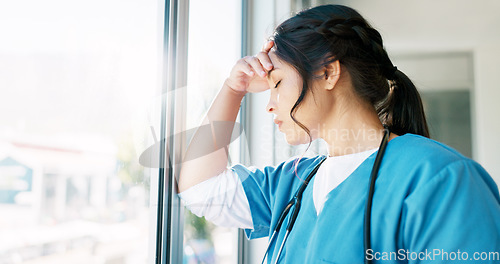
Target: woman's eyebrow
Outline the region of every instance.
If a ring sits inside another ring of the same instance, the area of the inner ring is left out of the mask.
[[[272,78],[271,77],[271,73],[275,70],[281,69],[279,68],[275,68],[273,67],[268,73],[268,79]]]

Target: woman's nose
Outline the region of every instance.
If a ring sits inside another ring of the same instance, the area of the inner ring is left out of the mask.
[[[277,104],[279,100],[279,94],[271,89],[271,91],[269,97],[269,101],[266,107],[266,111],[270,113],[271,113],[275,112],[277,108]]]
[[[276,106],[273,100],[272,99],[271,97],[266,107],[266,111],[270,113],[272,113],[276,110]]]

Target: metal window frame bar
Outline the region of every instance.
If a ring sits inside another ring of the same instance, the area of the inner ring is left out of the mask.
[[[167,172],[165,180],[165,185],[159,187],[165,188],[163,215],[163,234],[161,242],[162,251],[161,260],[161,264],[178,263],[171,259],[172,251],[172,246],[169,242],[172,238],[172,223],[175,217],[171,211],[173,201],[171,192],[173,183],[172,179],[174,174],[173,165],[174,167],[173,157],[174,137],[170,136],[173,129],[175,117],[175,103],[174,98],[175,92],[176,74],[177,70],[175,66],[176,65],[177,31],[177,14],[178,0],[169,1],[169,19],[167,31],[168,36],[168,42],[164,42],[166,53],[166,67],[162,70],[167,76],[165,83],[163,96],[164,102],[162,109],[165,113],[166,119],[165,118],[166,127],[162,130],[166,133],[161,135],[166,144],[165,148],[160,149],[166,154],[166,159],[162,159],[165,168]]]
[[[165,0],[163,42],[163,56],[162,85],[161,108],[160,133],[160,145],[159,162],[158,195],[157,218],[156,225],[157,223],[156,232],[156,246],[155,259],[154,257],[155,264],[160,264],[162,259],[163,249],[162,245],[163,237],[163,218],[164,208],[163,204],[164,200],[164,187],[165,166],[163,166],[165,159],[165,147],[166,113],[166,107],[167,107],[165,95],[165,84],[169,74],[163,69],[167,68],[165,64],[168,63],[168,46],[170,35],[169,36],[170,20],[170,0]]]
[[[174,109],[171,114],[171,124],[169,137],[171,141],[170,155],[174,161],[169,179],[168,192],[169,205],[167,208],[170,214],[167,231],[169,235],[168,240],[164,239],[164,244],[168,244],[170,248],[168,258],[162,263],[183,263],[183,257],[184,212],[184,208],[178,195],[177,183],[174,176],[180,174],[181,161],[183,152],[186,148],[186,137],[185,133],[177,133],[180,131],[186,131],[187,101],[187,61],[189,10],[189,1],[185,0],[176,1],[174,7],[174,15],[173,19],[175,26],[172,33],[175,37],[173,56],[172,68],[175,70],[171,84],[172,93],[170,98],[171,106],[170,110]],[[170,137],[175,132],[176,137]]]
[[[251,10],[251,6],[250,0],[241,0],[241,57],[246,56],[250,51],[250,44],[249,46],[251,35],[250,28]],[[249,242],[243,229],[238,229],[238,260],[237,264],[245,264],[250,262],[250,257]],[[245,96],[241,104],[240,117],[240,123],[244,128],[248,126],[249,119],[247,117],[250,110],[249,107],[249,97]],[[245,141],[241,137],[240,144],[240,162],[246,163],[249,161],[249,157],[246,154],[245,148],[247,147]]]
[[[156,244],[155,264],[182,263],[183,255],[183,221],[184,211],[177,193],[177,186],[174,176],[179,174],[180,166],[175,165],[180,163],[181,157],[177,155],[182,150],[186,140],[182,132],[174,138],[174,131],[185,131],[185,109],[187,74],[187,58],[188,14],[189,0],[165,0],[163,39],[162,91],[161,122],[160,130],[161,138],[159,156],[160,162],[158,188],[158,198]]]

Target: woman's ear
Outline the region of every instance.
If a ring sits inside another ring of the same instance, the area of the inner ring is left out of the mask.
[[[336,60],[325,66],[325,72],[324,77],[325,75],[325,80],[327,83],[327,90],[331,90],[334,88],[338,81],[340,77],[341,68],[338,60]]]

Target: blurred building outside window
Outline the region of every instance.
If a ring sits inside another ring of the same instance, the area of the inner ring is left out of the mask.
[[[152,128],[158,127],[160,106],[157,101],[160,82],[161,48],[163,18],[159,1],[90,1],[80,2],[52,0],[42,2],[29,0],[21,2],[9,1],[0,3],[0,32],[4,40],[0,44],[0,263],[44,264],[71,263],[123,264],[151,263],[155,247],[156,193],[157,169],[141,166],[138,156],[153,143]]]

